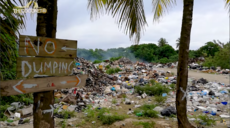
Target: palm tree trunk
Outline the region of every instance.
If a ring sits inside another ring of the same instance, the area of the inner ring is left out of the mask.
[[[181,32],[179,50],[179,58],[177,72],[177,84],[176,103],[177,114],[178,124],[178,128],[196,128],[190,124],[187,117],[187,101],[186,96],[183,100],[184,95],[188,95],[183,93],[186,92],[187,88],[188,76],[188,62],[189,52],[190,38],[192,23],[193,10],[193,6],[194,0],[184,0],[183,13],[182,25]]]
[[[51,109],[50,105],[52,105],[53,107],[54,101],[54,91],[48,91],[46,92],[42,92],[34,93],[34,101],[33,116],[34,114],[33,127],[36,128],[54,128],[54,120],[53,116],[50,115],[53,113],[45,113],[45,114],[41,111]],[[39,13],[37,16],[37,26],[36,30],[37,36],[47,37],[54,38],[56,37],[56,33],[57,17],[57,0],[38,0],[38,6],[47,9],[47,13],[43,14]]]

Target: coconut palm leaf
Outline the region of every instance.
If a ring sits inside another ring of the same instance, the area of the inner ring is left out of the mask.
[[[119,28],[123,28],[125,33],[127,34],[128,33],[131,40],[136,44],[138,44],[140,40],[141,36],[141,32],[143,32],[146,24],[147,26],[147,22],[145,17],[145,13],[143,7],[143,0],[88,0],[88,9],[92,10],[91,11],[91,19],[96,18],[100,16],[100,14],[107,13],[111,13],[113,17],[115,17],[118,24]]]

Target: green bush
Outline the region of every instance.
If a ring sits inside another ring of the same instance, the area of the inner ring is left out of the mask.
[[[106,73],[110,75],[111,74],[117,73],[122,70],[119,68],[111,68],[107,70],[106,69]]]
[[[88,114],[87,115],[88,120],[90,119],[95,120],[97,119],[103,123],[101,124],[106,124],[110,125],[117,121],[120,121],[125,119],[127,117],[120,115],[116,115],[116,114],[114,115],[110,114],[110,112],[108,108],[104,108],[98,109],[99,108],[92,109],[92,106],[87,106],[87,107],[84,112]]]
[[[97,64],[103,62],[99,60],[95,60],[93,63],[93,64]]]
[[[168,85],[173,89],[171,90],[176,90],[176,86],[177,85],[173,84]]]
[[[115,61],[120,59],[121,58],[123,57],[121,56],[117,57],[112,57],[111,56],[110,61]]]
[[[71,117],[75,117],[75,111],[73,111],[63,110],[63,112],[62,110],[60,114],[64,116],[64,118],[67,114],[67,118],[69,115]]]
[[[167,93],[171,90],[164,85],[159,84],[161,83],[156,83],[155,85],[151,86],[147,84],[148,85],[142,86],[136,86],[135,88],[135,92],[141,94],[145,93],[144,92],[148,95],[152,96],[153,95],[157,95],[159,96],[163,94],[163,93]]]
[[[151,105],[145,104],[139,108],[135,110],[134,111],[135,116],[137,113],[142,113],[142,116],[145,117],[150,117],[157,118],[159,113],[157,111],[153,110],[156,106],[157,105]]]
[[[154,99],[156,103],[160,105],[164,103],[167,99],[167,97],[159,96],[155,96],[155,99]]]
[[[110,69],[110,65],[108,65],[104,68],[109,69]]]
[[[117,115],[103,115],[98,119],[101,120],[103,124],[107,124],[110,125],[117,121],[120,121],[125,119],[125,116]]]
[[[197,115],[199,116],[194,116],[196,120],[195,119],[195,123],[196,123],[198,128],[202,126],[209,126],[216,125],[216,122],[214,118],[210,116],[210,117],[206,115]]]

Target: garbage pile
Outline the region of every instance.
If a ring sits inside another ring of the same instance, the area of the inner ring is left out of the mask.
[[[140,92],[138,93],[134,90],[138,87],[143,87],[147,84],[151,86],[156,86],[151,81],[167,88],[171,91],[167,93],[163,93],[161,97],[166,97],[166,101],[154,108],[154,111],[158,111],[160,117],[167,116],[176,115],[175,102],[176,97],[175,92],[171,85],[176,83],[176,76],[169,71],[162,71],[157,69],[157,67],[176,67],[178,64],[163,65],[159,64],[155,65],[151,63],[141,63],[139,62],[133,63],[125,57],[113,62],[107,61],[97,64],[95,64],[82,58],[76,58],[75,67],[73,70],[73,75],[83,74],[87,74],[88,76],[85,87],[81,88],[75,88],[55,90],[55,100],[54,109],[55,107],[54,117],[59,118],[65,118],[61,113],[63,111],[69,111],[82,112],[88,105],[92,105],[93,108],[104,107],[109,108],[122,109],[121,104],[128,105],[134,105],[134,108],[127,109],[127,114],[133,114],[132,109],[138,108],[147,103],[151,102],[151,98],[154,98],[154,95],[151,95],[147,92]],[[189,77],[188,82],[188,90],[181,90],[187,94],[187,110],[190,114],[196,112],[209,114],[213,116],[219,116],[222,118],[229,118],[228,113],[229,98],[228,97],[230,86],[222,83],[214,82],[210,82],[202,78],[197,80]],[[108,68],[118,68],[122,71],[109,75],[105,73]],[[9,113],[8,115],[9,119],[13,114],[9,112],[14,108],[8,108],[6,114]],[[22,112],[22,115],[27,115],[32,113],[32,109],[30,107],[30,111]],[[12,103],[15,109],[22,104],[16,103]],[[143,114],[139,113],[135,116],[140,116]]]

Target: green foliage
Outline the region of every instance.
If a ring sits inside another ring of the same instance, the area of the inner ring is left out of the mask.
[[[158,46],[161,47],[165,46],[167,43],[168,45],[168,43],[165,38],[160,38],[158,41]]]
[[[215,67],[221,66],[219,67],[229,69],[230,67],[229,62],[230,64],[230,59],[226,59],[229,58],[230,58],[230,44],[225,44],[223,48],[219,50],[221,51],[217,52],[216,53],[214,57],[210,57],[206,58],[206,60],[203,65],[204,66],[210,67],[211,66],[217,66]]]
[[[110,114],[110,112],[108,108],[102,108],[99,110],[98,108],[92,109],[92,106],[87,106],[87,108],[83,111],[88,114],[87,115],[86,118],[87,116],[88,120],[92,119],[90,120],[95,120],[97,119],[103,123],[101,124],[106,124],[110,125],[115,122],[118,121],[124,120],[127,117],[120,115],[114,114]]]
[[[204,53],[208,56],[206,57],[213,56],[214,56],[216,52],[218,52],[220,50],[219,45],[212,42],[208,42],[203,46],[198,49],[199,54],[200,53]]]
[[[117,100],[116,99],[112,99],[112,104],[116,104],[117,102]]]
[[[125,116],[119,115],[103,115],[98,119],[101,120],[103,124],[107,124],[110,125],[117,121],[121,121],[125,119]]]
[[[169,59],[165,58],[163,58],[159,60],[160,63],[165,64],[169,62]]]
[[[0,99],[1,105],[9,105],[13,102],[24,102],[26,106],[27,105],[34,103],[33,102],[33,97],[32,93],[28,94],[22,94],[18,95],[6,96],[1,96]]]
[[[118,56],[120,57],[112,57],[111,56],[110,61],[114,61],[118,60],[122,58],[122,56]]]
[[[168,85],[173,89],[171,90],[176,90],[176,86],[177,85],[173,84]]]
[[[137,125],[142,125],[143,127],[144,128],[155,128],[155,124],[157,124],[153,121],[151,122],[145,122],[139,121],[141,122],[134,122],[134,125],[139,126]]]
[[[167,93],[171,90],[164,85],[159,84],[161,83],[156,83],[155,85],[151,86],[147,84],[148,85],[143,86],[139,86],[135,87],[135,92],[141,94],[145,93],[144,92],[148,95],[155,95],[159,96],[163,94],[163,93]]]
[[[154,99],[155,97],[154,101],[159,105],[163,104],[167,99],[167,97],[159,96],[155,96]]]
[[[10,108],[10,105],[2,105],[1,103],[0,108],[0,121],[4,121],[8,119],[9,118],[4,115],[5,109],[6,111],[9,106]]]
[[[109,69],[110,69],[110,67],[112,66],[108,65],[104,68]]]
[[[74,117],[75,117],[75,111],[73,111],[63,110],[63,112],[62,110],[60,114],[64,116],[64,117],[66,116],[69,117],[67,116]]]
[[[97,64],[103,62],[99,60],[95,60],[93,63],[93,64]]]
[[[205,115],[197,115],[199,116],[194,116],[196,120],[195,119],[195,123],[196,123],[198,128],[202,126],[209,126],[216,125],[216,123],[215,119],[211,116]]]
[[[144,117],[148,117],[157,118],[159,113],[157,111],[153,110],[156,106],[157,105],[151,105],[145,104],[139,108],[135,109],[134,112],[135,116],[137,113],[142,113],[143,118]]]
[[[119,68],[111,68],[107,70],[106,71],[107,74],[112,74],[120,72],[118,71],[123,71]]]

